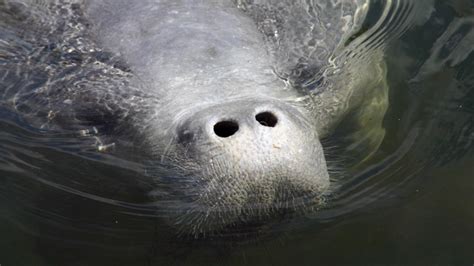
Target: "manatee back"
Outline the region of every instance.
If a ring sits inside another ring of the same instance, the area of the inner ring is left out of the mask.
[[[272,67],[261,33],[257,28],[254,20],[239,10],[232,1],[208,0],[204,1],[182,0],[178,1],[168,0],[159,1],[153,0],[140,1],[140,2],[102,0],[88,3],[85,13],[95,28],[96,40],[106,49],[120,55],[133,68],[133,72],[153,88],[159,98],[168,98],[176,104],[178,95],[186,95],[187,101],[181,105],[184,107],[212,99],[220,101],[239,95],[249,94],[253,97],[257,93],[268,95],[283,88],[284,84],[273,74]]]
[[[84,6],[82,1],[32,1],[0,0],[0,63],[0,107],[12,109],[35,127],[48,128],[68,128],[81,129],[92,126],[104,126],[104,119],[112,124],[117,120],[128,119],[141,119],[140,113],[148,113],[147,109],[156,104],[139,83],[134,80],[130,70],[123,60],[98,46],[90,36],[90,25],[84,18]]]

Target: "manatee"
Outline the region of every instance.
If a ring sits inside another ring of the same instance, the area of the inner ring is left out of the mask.
[[[0,104],[17,112],[32,126],[53,132],[95,132],[103,145],[98,146],[97,152],[105,152],[113,144],[118,151],[124,143],[132,143],[143,155],[144,174],[154,186],[149,196],[161,218],[182,232],[197,234],[220,231],[246,224],[265,222],[282,215],[314,211],[324,205],[324,198],[331,190],[330,171],[321,140],[330,135],[349,114],[358,128],[357,141],[370,143],[376,148],[384,134],[380,124],[386,109],[385,69],[381,55],[369,52],[358,61],[347,55],[352,35],[358,31],[367,8],[365,1],[262,1],[180,0],[146,0],[138,2],[117,0],[79,1],[12,1],[2,0],[0,6]]]

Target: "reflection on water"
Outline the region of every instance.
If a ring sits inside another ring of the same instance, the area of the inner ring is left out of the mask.
[[[102,140],[93,132],[53,132],[29,124],[21,115],[0,102],[0,265],[140,265],[177,263],[192,264],[279,265],[300,264],[407,264],[425,265],[440,264],[471,265],[474,261],[474,181],[473,151],[474,132],[474,3],[468,0],[436,1],[374,1],[370,4],[356,34],[344,41],[351,48],[348,57],[356,57],[374,49],[384,48],[387,63],[390,105],[384,121],[386,132],[383,142],[370,159],[353,167],[345,167],[343,176],[325,208],[286,227],[282,225],[269,225],[269,230],[280,231],[274,236],[251,239],[242,236],[237,241],[213,239],[202,242],[179,238],[157,221],[155,211],[145,192],[151,186],[144,176],[139,151],[130,146],[124,151],[97,153],[97,142]],[[0,47],[4,38],[9,38],[8,20],[0,23]],[[2,56],[0,52],[0,76],[4,83],[8,76],[2,66]],[[351,149],[338,148],[343,155],[351,154]],[[0,86],[0,94],[3,98],[9,91]],[[245,6],[246,1],[236,1]],[[271,1],[255,1],[276,4]],[[314,60],[326,59],[315,56]]]

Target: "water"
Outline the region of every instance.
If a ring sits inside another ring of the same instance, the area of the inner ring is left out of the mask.
[[[359,36],[351,41],[359,49],[373,49],[384,45],[388,70],[390,105],[384,120],[386,134],[380,147],[369,160],[353,165],[330,200],[326,208],[308,217],[299,219],[289,226],[271,224],[269,228],[277,234],[255,238],[245,236],[221,239],[195,240],[177,237],[158,222],[152,205],[143,193],[150,185],[143,177],[138,150],[131,147],[119,152],[97,152],[99,137],[93,132],[52,132],[31,125],[13,110],[0,104],[0,265],[167,265],[171,263],[197,265],[338,265],[342,264],[377,265],[472,265],[474,261],[474,55],[474,2],[467,0],[440,1],[373,1]],[[131,159],[123,154],[134,154]]]

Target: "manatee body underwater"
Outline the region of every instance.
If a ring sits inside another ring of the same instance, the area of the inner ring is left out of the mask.
[[[362,133],[366,145],[376,148],[384,134],[380,125],[386,108],[385,70],[380,54],[372,53],[353,63],[347,56],[347,42],[357,30],[366,11],[364,1],[315,1],[316,8],[308,10],[298,1],[197,1],[193,0],[99,1],[4,1],[0,3],[0,105],[16,114],[32,128],[48,134],[76,133],[89,149],[92,139],[96,145],[95,153],[125,156],[121,150],[127,145],[140,155],[144,178],[139,181],[151,184],[146,194],[158,217],[180,233],[198,235],[221,232],[249,224],[264,224],[283,216],[316,212],[324,206],[325,198],[332,190],[331,162],[325,159],[328,152],[322,142],[349,116],[360,129],[377,128],[376,133]]]

